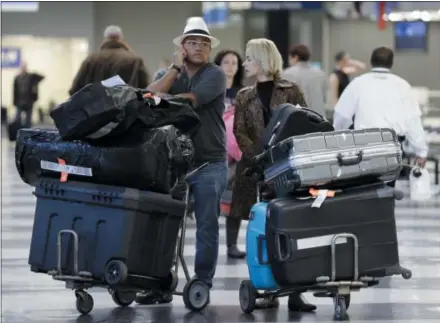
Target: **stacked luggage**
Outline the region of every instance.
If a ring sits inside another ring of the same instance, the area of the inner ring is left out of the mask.
[[[155,289],[173,293],[178,285],[177,272],[172,269],[176,261],[176,244],[187,210],[188,198],[184,201],[173,199],[170,193],[175,185],[191,171],[194,152],[191,136],[198,128],[200,121],[189,100],[168,96],[156,97],[150,93],[124,84],[109,87],[99,84],[89,84],[50,113],[58,130],[21,129],[18,134],[16,149],[16,167],[23,181],[34,186],[37,199],[29,260],[32,272],[49,274],[56,280],[65,281],[67,287],[75,290],[77,311],[85,315],[93,309],[93,298],[84,290],[96,286],[108,288],[115,303],[120,306],[128,306],[134,301],[137,291]],[[187,284],[184,297],[192,293],[191,284],[198,281],[192,280]],[[183,249],[179,253],[182,262]]]
[[[389,129],[377,129],[334,131],[325,119],[305,109],[284,104],[271,121],[272,127],[266,130],[263,152],[254,158],[254,167],[249,173],[258,174],[261,199],[251,209],[246,240],[250,280],[241,282],[240,291],[240,303],[243,311],[249,313],[254,309],[256,298],[287,295],[296,290],[311,290],[316,292],[314,296],[333,297],[335,302],[335,317],[343,320],[350,301],[350,292],[377,284],[378,278],[399,274],[409,279],[412,273],[400,266],[395,218],[394,214],[395,200],[403,196],[387,184],[397,179],[402,166],[402,154],[396,133]],[[265,294],[259,294],[256,290],[264,290]],[[274,199],[264,198],[275,195]],[[302,128],[296,126],[299,121]]]

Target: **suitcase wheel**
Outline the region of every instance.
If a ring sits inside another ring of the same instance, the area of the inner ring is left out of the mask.
[[[257,295],[257,291],[250,280],[245,280],[241,282],[239,292],[239,296],[240,306],[241,308],[244,313],[248,314],[252,313],[255,308],[256,304]]]
[[[192,311],[201,311],[207,306],[210,301],[209,293],[210,291],[209,286],[202,281],[197,279],[191,279],[185,286],[183,292],[183,300],[186,308]]]
[[[412,275],[412,272],[410,270],[402,268],[402,270],[401,274],[404,279],[407,280],[411,279]]]
[[[76,308],[78,312],[84,315],[90,313],[93,308],[94,304],[94,301],[91,295],[86,292],[82,290],[77,290],[76,292],[75,290],[76,302]]]
[[[113,291],[114,290],[110,291],[111,296],[115,304],[122,307],[126,307],[130,305],[135,301],[136,297],[136,292],[126,291],[119,291],[117,290]]]
[[[335,295],[334,302],[335,307],[334,310],[334,316],[335,320],[340,321],[342,321],[346,319],[347,315],[347,311],[349,307],[351,298],[349,294],[344,296],[340,295],[336,296]]]
[[[122,283],[123,282],[124,282],[128,275],[128,271],[127,267],[123,261],[119,260],[111,260],[106,266],[104,274],[106,283],[111,286],[117,285]]]

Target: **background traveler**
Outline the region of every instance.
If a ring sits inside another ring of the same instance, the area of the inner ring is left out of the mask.
[[[326,98],[328,90],[328,84],[327,75],[322,70],[312,66],[310,61],[311,55],[309,48],[301,43],[292,47],[289,54],[289,63],[290,67],[285,70],[282,74],[282,78],[295,83],[299,86],[304,95],[309,108],[312,109],[323,116],[325,116],[325,110]]]
[[[223,118],[225,122],[228,151],[229,172],[234,174],[229,174],[228,179],[232,179],[228,183],[228,190],[232,190],[235,174],[235,168],[236,164],[241,158],[241,152],[236,141],[235,135],[233,133],[233,128],[236,100],[236,96],[239,90],[243,87],[242,83],[244,74],[243,61],[238,52],[227,49],[219,52],[214,59],[214,63],[221,67],[226,76],[226,85],[225,112]],[[238,249],[237,244],[241,221],[241,219],[228,216],[226,218],[226,232],[227,254],[228,258],[245,258],[246,253]]]
[[[98,52],[92,53],[83,61],[70,89],[69,94],[71,95],[90,83],[100,82],[113,76],[118,75],[123,79],[125,83],[137,88],[146,88],[148,85],[149,77],[143,59],[135,54],[125,42],[120,37],[116,37],[115,34],[109,33],[108,38],[103,41]]]

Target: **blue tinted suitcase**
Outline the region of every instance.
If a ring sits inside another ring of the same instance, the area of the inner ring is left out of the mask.
[[[256,289],[265,290],[276,290],[278,287],[273,275],[271,268],[268,262],[267,244],[265,235],[266,229],[266,215],[267,203],[261,202],[253,206],[250,213],[250,219],[247,228],[246,242],[247,262],[250,280]]]
[[[97,281],[103,283],[108,283],[108,267],[116,261],[126,268],[125,283],[129,284],[141,277],[151,277],[168,279],[172,268],[179,229],[185,210],[185,202],[174,200],[168,195],[119,187],[87,183],[71,182],[62,183],[54,179],[43,178],[36,187],[35,194],[37,198],[29,260],[32,272],[50,273],[57,269],[57,237],[61,230],[73,230],[78,238],[78,270]],[[74,255],[74,239],[71,234],[61,236],[61,268],[64,275],[75,275]]]

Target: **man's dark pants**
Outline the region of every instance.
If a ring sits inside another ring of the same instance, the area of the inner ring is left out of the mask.
[[[19,106],[18,105],[14,122],[19,124],[23,126],[25,128],[30,128],[32,125],[32,116],[33,106],[28,104],[23,104]],[[22,122],[22,116],[23,112],[25,115],[25,120],[23,124]]]
[[[196,231],[195,273],[197,278],[203,281],[210,287],[212,287],[212,281],[214,276],[217,263],[219,244],[219,221],[221,198],[227,186],[228,169],[226,160],[223,162],[214,162],[210,163],[195,174],[189,180],[192,195],[195,203]]]

